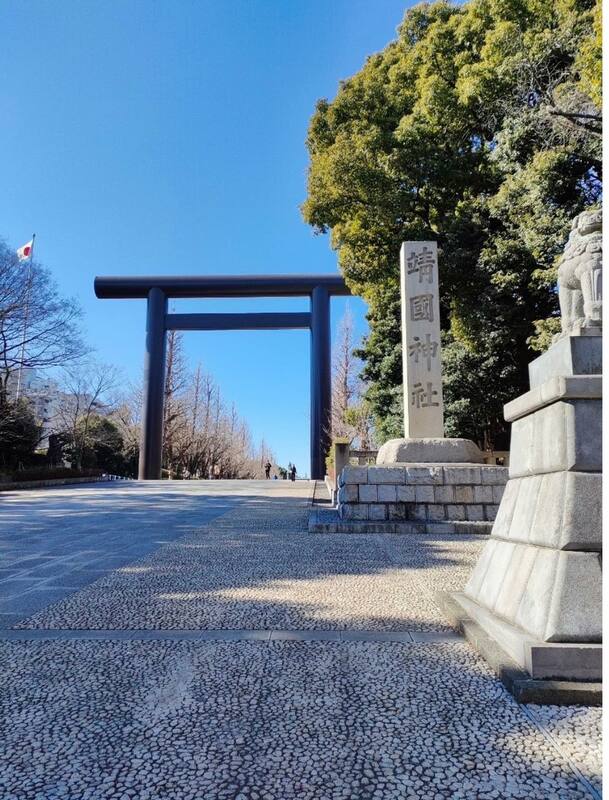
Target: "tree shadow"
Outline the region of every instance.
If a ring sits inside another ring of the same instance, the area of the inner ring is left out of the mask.
[[[243,497],[226,512],[194,530],[188,503],[182,505],[174,532],[188,526],[192,531],[127,564],[120,565],[78,592],[20,623],[18,627],[44,627],[114,629],[209,629],[338,630],[451,630],[435,606],[434,593],[440,589],[460,589],[482,545],[479,535],[377,534],[308,534],[306,526],[309,500],[279,495],[271,497]]]

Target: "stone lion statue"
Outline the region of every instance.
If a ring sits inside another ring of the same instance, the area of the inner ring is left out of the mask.
[[[582,333],[593,333],[595,329],[600,331],[602,323],[602,208],[583,212],[574,219],[568,241],[558,267],[559,300],[561,313],[561,332],[557,337]]]

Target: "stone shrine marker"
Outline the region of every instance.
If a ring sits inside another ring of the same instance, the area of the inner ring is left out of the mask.
[[[459,438],[446,438],[444,434],[444,409],[442,388],[438,266],[436,242],[403,242],[400,253],[402,347],[405,438],[389,440],[382,445],[377,456],[377,465],[431,463],[437,464],[452,463],[483,463],[483,455],[476,444],[470,440]]]
[[[439,290],[437,248],[436,242],[404,242],[400,251],[403,373],[404,407],[404,426],[406,438],[444,438],[444,433],[440,346]]]
[[[386,532],[399,533],[435,532],[449,533],[489,531],[507,476],[504,468],[483,464],[484,456],[475,443],[467,439],[444,436],[437,247],[436,242],[404,242],[400,251],[404,413],[405,437],[387,440],[379,449],[375,467],[345,467],[340,477],[338,498],[340,525],[348,526],[352,520],[362,521],[363,532],[370,532],[363,521],[375,522],[374,532],[385,532],[377,527],[386,524]]]

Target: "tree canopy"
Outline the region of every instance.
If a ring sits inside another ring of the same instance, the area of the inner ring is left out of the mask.
[[[310,155],[307,198],[303,206],[304,219],[319,232],[330,231],[342,271],[351,289],[368,301],[370,332],[360,352],[365,361],[363,375],[381,439],[402,434],[401,363],[399,309],[399,249],[402,241],[432,239],[438,241],[443,329],[443,369],[447,435],[469,436],[484,446],[501,446],[505,431],[501,406],[527,388],[527,363],[549,340],[556,323],[555,263],[564,246],[572,216],[600,200],[601,164],[600,117],[601,84],[600,3],[589,0],[474,0],[458,6],[443,2],[419,5],[407,11],[395,41],[369,59],[358,73],[341,84],[334,101],[320,100],[311,121],[307,142]]]

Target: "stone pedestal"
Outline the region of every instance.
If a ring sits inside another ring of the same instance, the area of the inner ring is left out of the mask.
[[[602,375],[602,336],[597,333],[593,335],[564,336],[554,344],[547,351],[530,363],[528,368],[530,385],[532,389],[544,383],[551,378],[560,377],[570,377],[578,375]]]
[[[474,442],[466,439],[452,438],[405,438],[390,440],[380,447],[376,461],[377,465],[441,463],[466,463],[479,464],[483,463],[483,454]]]
[[[563,337],[530,366],[531,390],[505,406],[505,418],[512,423],[509,478],[490,537],[462,594],[453,595],[468,618],[474,620],[505,652],[534,678],[591,681],[601,679],[601,494],[602,462],[601,435],[602,377],[598,374],[576,374],[581,369],[600,371],[600,337]]]
[[[450,533],[489,533],[501,500],[507,478],[507,468],[495,466],[455,463],[451,464],[415,464],[364,466],[349,466],[344,468],[339,479],[337,532]]]

